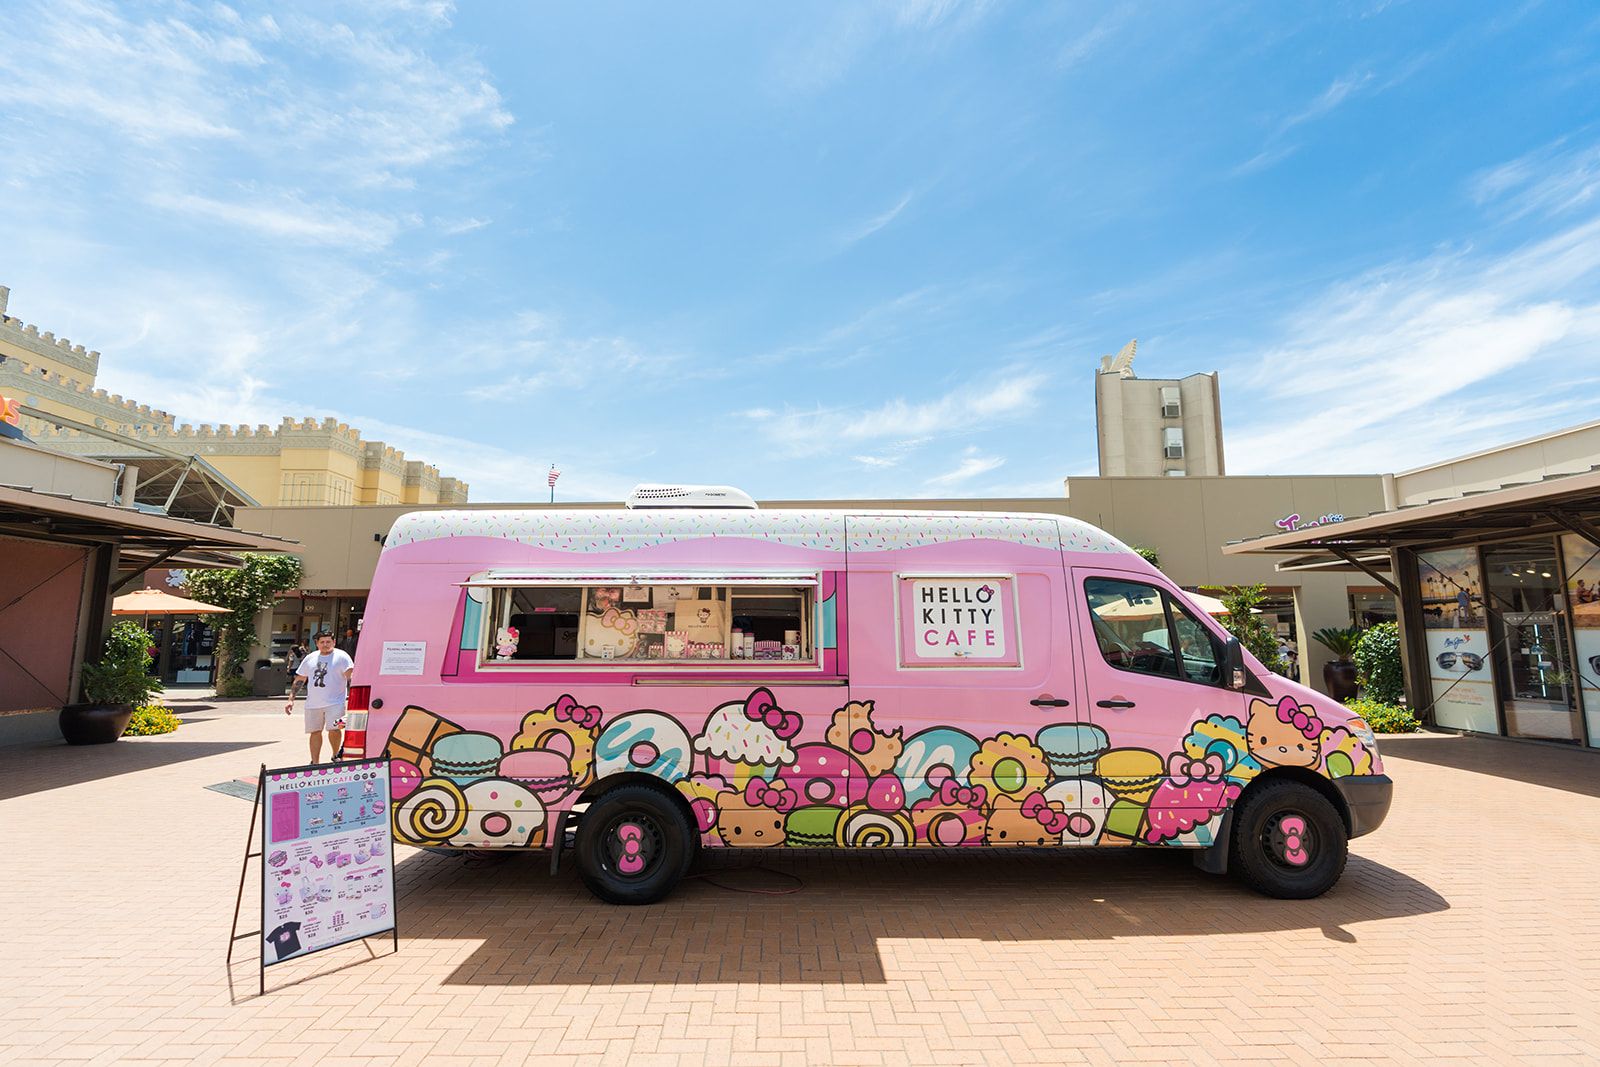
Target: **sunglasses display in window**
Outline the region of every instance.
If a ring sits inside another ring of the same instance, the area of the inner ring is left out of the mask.
[[[1446,652],[1437,655],[1437,662],[1440,667],[1447,670],[1454,668],[1459,660],[1463,669],[1467,671],[1475,671],[1481,669],[1483,665],[1483,658],[1477,654],[1465,653]]]

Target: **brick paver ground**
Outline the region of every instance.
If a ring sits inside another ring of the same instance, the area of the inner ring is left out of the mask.
[[[1162,852],[946,854],[714,854],[666,904],[625,910],[594,902],[569,868],[553,878],[537,855],[465,860],[400,849],[401,952],[351,945],[270,969],[267,997],[258,999],[252,941],[229,971],[222,961],[250,805],[202,786],[304,759],[296,723],[261,703],[200,707],[176,736],[79,749],[58,746],[0,749],[0,830],[6,924],[0,939],[0,1062],[181,1062],[362,1064],[547,1063],[915,1063],[1129,1061],[1596,1060],[1600,1045],[1600,755],[1484,740],[1421,736],[1384,744],[1398,796],[1387,826],[1355,844],[1343,882],[1318,901],[1272,901],[1190,868],[1185,856]],[[776,888],[792,876],[804,886],[791,896],[758,895],[725,887]]]

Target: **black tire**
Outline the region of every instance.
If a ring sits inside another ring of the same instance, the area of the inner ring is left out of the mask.
[[[633,905],[654,903],[666,897],[686,873],[694,855],[695,838],[692,827],[677,802],[662,791],[643,785],[622,785],[607,792],[591,803],[579,822],[575,845],[577,864],[583,882],[595,896],[607,903]]]
[[[1317,790],[1293,780],[1269,780],[1249,790],[1235,813],[1231,843],[1233,867],[1248,886],[1265,895],[1283,899],[1306,899],[1322,895],[1340,879],[1347,860],[1348,835],[1344,822],[1332,803]]]

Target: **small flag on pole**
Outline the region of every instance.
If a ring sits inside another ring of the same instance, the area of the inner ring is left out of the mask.
[[[552,463],[548,475],[547,480],[550,491],[550,502],[554,504],[554,492],[557,481],[561,473],[559,469]]]

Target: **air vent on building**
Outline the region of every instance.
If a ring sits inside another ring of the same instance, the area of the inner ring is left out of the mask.
[[[1182,459],[1184,454],[1182,444],[1170,444],[1165,446],[1164,451],[1166,458],[1171,459]]]
[[[757,503],[744,491],[728,486],[711,486],[647,484],[635,487],[626,500],[624,505],[631,509],[672,508],[695,509],[728,509],[751,510],[759,509]]]

